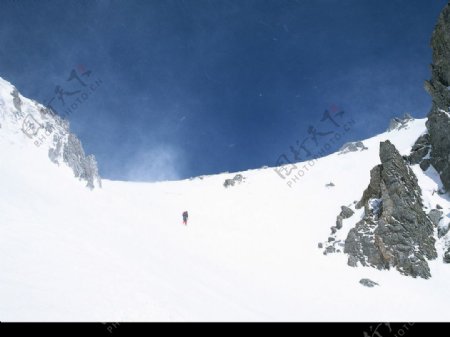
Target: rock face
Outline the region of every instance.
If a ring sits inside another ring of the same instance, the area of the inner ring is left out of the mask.
[[[355,207],[359,208],[364,207],[364,216],[349,233],[345,242],[344,252],[349,255],[348,265],[356,266],[358,262],[365,266],[370,266],[380,269],[389,269],[393,266],[404,275],[427,278],[431,277],[427,259],[436,259],[435,241],[433,237],[433,224],[423,210],[421,199],[421,190],[418,185],[417,178],[394,146],[388,141],[380,143],[380,154],[381,164],[373,168],[370,173],[371,177],[370,182],[361,199]]]
[[[428,130],[431,147],[430,162],[439,173],[442,182],[446,190],[450,190],[450,118],[448,112],[450,109],[450,92],[449,88],[450,84],[450,4],[448,4],[441,13],[439,19],[432,36],[431,45],[433,52],[433,62],[431,66],[432,75],[430,80],[425,82],[425,88],[431,96],[432,100],[432,108],[429,114],[426,125]]]

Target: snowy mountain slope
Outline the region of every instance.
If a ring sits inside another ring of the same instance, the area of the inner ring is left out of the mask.
[[[0,77],[0,137],[3,137],[5,141],[14,142],[20,147],[29,147],[32,145],[44,156],[48,157],[55,164],[67,166],[71,168],[75,176],[85,181],[90,188],[101,187],[101,180],[98,173],[97,164],[94,156],[86,156],[80,141],[74,134],[70,132],[69,123],[58,116],[49,109],[38,103],[22,96],[14,86]]]
[[[389,139],[403,155],[407,155],[415,141],[425,130],[425,120],[413,120],[405,127],[362,141],[368,150],[331,155],[320,159],[290,187],[271,168],[241,172],[246,181],[226,189],[222,183],[235,174],[224,174],[175,182],[143,183],[104,181],[102,189],[88,190],[74,178],[70,167],[53,165],[31,142],[0,129],[1,178],[0,209],[0,320],[78,320],[101,321],[144,320],[202,320],[399,321],[448,320],[449,286],[450,271],[440,259],[430,262],[432,278],[428,280],[408,278],[394,271],[381,271],[371,268],[350,268],[345,254],[323,255],[316,245],[328,236],[342,204],[352,205],[368,184],[370,168],[379,163],[378,149],[380,141]],[[450,202],[432,191],[440,181],[432,172],[414,168],[422,187],[425,204],[439,203],[449,214]],[[361,278],[369,278],[380,284],[368,289],[359,284]],[[187,228],[181,224],[181,212],[188,209],[190,216]],[[342,235],[353,225],[345,220]],[[324,186],[331,181],[335,187]]]

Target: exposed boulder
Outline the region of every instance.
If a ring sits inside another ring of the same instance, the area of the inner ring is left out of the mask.
[[[227,179],[223,182],[225,183],[223,184],[225,188],[227,188],[233,186],[234,186],[235,183],[233,179]]]
[[[438,227],[438,238],[442,238],[443,237],[448,233],[450,228],[449,224],[445,224],[447,225],[439,226]]]
[[[333,187],[336,185],[332,182],[328,183],[324,186],[329,187]]]
[[[438,226],[439,223],[442,218],[443,214],[443,212],[436,209],[432,209],[428,214],[429,217],[434,226]]]
[[[379,284],[367,278],[366,278],[359,280],[359,283],[363,285],[363,286],[370,287],[378,286]]]
[[[234,186],[235,184],[239,184],[243,182],[246,179],[240,174],[238,174],[233,177],[235,178],[230,179],[226,179],[224,182],[223,186],[226,188]]]
[[[336,248],[332,245],[328,246],[327,246],[323,254],[325,255],[334,253],[336,252]]]
[[[347,219],[351,217],[354,213],[354,211],[348,207],[346,206],[341,206],[341,211],[340,215],[343,219]]]
[[[433,224],[423,210],[421,199],[421,191],[416,177],[397,150],[389,141],[380,142],[380,154],[381,164],[371,169],[371,179],[369,184],[357,206],[365,208],[364,216],[349,233],[345,242],[344,252],[349,254],[349,265],[356,265],[358,261],[364,266],[370,266],[380,269],[389,269],[393,266],[404,275],[427,278],[431,277],[427,259],[435,259],[437,255],[434,245]]]
[[[343,225],[343,217],[340,215],[338,215],[336,221],[336,227],[337,229],[341,229]]]
[[[444,255],[444,258],[443,259],[445,263],[450,263],[450,248],[449,248]]]
[[[340,147],[339,154],[344,154],[350,152],[354,152],[366,150],[369,149],[360,141],[356,142],[351,142],[345,143],[341,148]]]

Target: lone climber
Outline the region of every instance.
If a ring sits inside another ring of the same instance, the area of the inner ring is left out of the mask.
[[[183,224],[186,225],[187,225],[188,216],[188,212],[186,211],[185,210],[182,214],[183,220]]]

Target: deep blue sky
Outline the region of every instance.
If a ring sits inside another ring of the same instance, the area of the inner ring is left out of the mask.
[[[313,126],[320,132],[330,131],[330,125],[320,121],[324,111],[334,105],[345,111],[344,118],[352,118],[356,124],[339,141],[363,139],[385,130],[390,118],[409,112],[419,118],[427,115],[431,102],[423,87],[423,81],[428,78],[431,59],[429,40],[439,13],[447,0],[173,0],[97,1],[1,0],[0,21],[0,76],[12,82],[25,96],[47,103],[54,96],[55,86],[60,85],[67,94],[81,88],[78,80],[67,81],[71,71],[91,70],[91,76],[80,78],[87,86],[101,79],[94,93],[67,117],[88,153],[96,154],[103,178],[138,180],[178,179],[192,176],[270,166],[297,141],[308,137],[308,127]],[[54,108],[63,115],[64,107],[56,97]],[[65,95],[66,104],[75,97]],[[342,144],[337,144],[329,151],[334,151]]]

